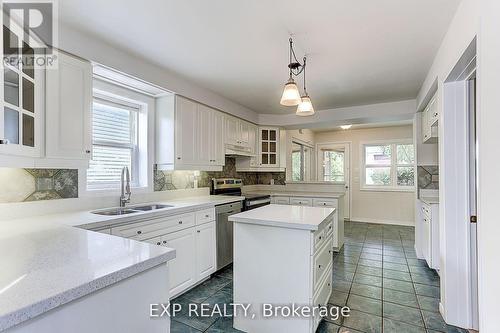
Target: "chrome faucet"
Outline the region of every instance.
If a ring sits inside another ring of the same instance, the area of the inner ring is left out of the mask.
[[[131,193],[130,184],[130,174],[129,170],[127,166],[126,166],[122,168],[121,177],[121,190],[120,203],[120,207],[125,207],[126,203],[130,202]]]

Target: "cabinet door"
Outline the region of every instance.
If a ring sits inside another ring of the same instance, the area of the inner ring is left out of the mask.
[[[279,144],[280,134],[278,128],[260,128],[259,132],[259,137],[260,165],[263,167],[277,167],[279,164]]]
[[[92,96],[92,67],[90,62],[59,52],[58,69],[47,70],[46,79],[46,156],[50,158],[71,159],[90,159],[91,151],[91,118]]]
[[[196,148],[197,144],[197,128],[198,120],[197,103],[178,96],[176,98],[175,127],[175,165],[195,165],[198,160]]]
[[[212,109],[209,108],[203,105],[198,105],[197,114],[198,114],[197,119],[196,131],[197,141],[197,146],[195,147],[197,158],[196,164],[207,166],[213,164],[212,160],[215,160],[212,158],[213,144],[214,144],[212,124],[213,114]]]
[[[422,219],[422,253],[424,258],[427,262],[429,266],[432,266],[431,257],[431,222],[430,217],[423,214]]]
[[[34,50],[25,44],[22,51],[18,49],[11,53],[10,43],[23,41],[23,29],[14,22],[10,22],[20,34],[11,31],[7,26],[3,25],[3,32],[0,36],[0,43],[4,57],[4,66],[0,73],[0,82],[1,86],[0,93],[0,154],[30,157],[40,157],[40,151],[43,141],[43,130],[44,98],[45,94],[44,81],[45,70],[41,68],[34,69],[30,66],[26,66],[21,62],[17,63],[18,57],[23,56],[32,57]],[[2,160],[1,166],[10,166],[8,157]],[[11,56],[14,61],[10,62]]]
[[[162,237],[162,245],[176,249],[176,258],[169,262],[170,286],[170,295],[176,295],[196,282],[196,243],[195,228],[190,228],[163,236]]]
[[[250,148],[250,152],[254,154],[257,154],[258,150],[258,138],[259,134],[258,127],[250,124],[249,129],[249,136],[248,147]],[[256,166],[259,164],[254,164],[256,165],[252,165],[252,166]]]
[[[211,164],[225,166],[225,158],[224,135],[225,131],[224,124],[224,114],[216,110],[212,110],[212,117],[211,136],[212,140],[211,147],[211,160],[213,160]]]
[[[251,124],[247,122],[243,121],[240,121],[239,144],[244,147],[250,147],[250,128]]]
[[[211,222],[200,226],[196,228],[196,243],[197,279],[199,280],[209,276],[211,273],[215,272],[216,264],[215,230],[215,223]]]
[[[225,143],[231,145],[237,145],[239,144],[240,130],[240,126],[239,121],[236,117],[225,117],[225,126],[226,130]]]

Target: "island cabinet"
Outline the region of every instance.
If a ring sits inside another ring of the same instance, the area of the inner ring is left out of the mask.
[[[234,261],[233,265],[234,283],[234,303],[251,304],[246,317],[243,311],[236,310],[233,327],[246,332],[279,332],[296,333],[315,332],[321,319],[317,309],[313,315],[289,317],[277,307],[285,307],[291,310],[294,305],[310,309],[326,306],[332,291],[332,268],[333,254],[332,249],[334,208],[320,208],[299,206],[270,205],[230,216],[230,220],[234,222]]]

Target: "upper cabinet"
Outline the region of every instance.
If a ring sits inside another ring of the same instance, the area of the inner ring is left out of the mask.
[[[221,171],[225,162],[224,155],[224,116],[221,112],[191,100],[175,95],[157,98],[156,103],[156,163],[160,169],[169,170],[192,170]]]
[[[29,157],[41,157],[43,143],[44,103],[44,68],[35,68],[29,65],[30,61],[18,61],[20,57],[30,60],[34,55],[34,50],[21,41],[23,37],[17,35],[7,27],[3,25],[3,34],[0,34],[4,67],[0,74],[0,80],[2,87],[0,94],[0,155]],[[13,160],[8,157],[4,159],[0,157],[2,166],[9,166],[8,162]],[[22,50],[12,50],[9,46],[13,43],[19,46],[23,43]]]
[[[262,172],[275,172],[284,171],[285,169],[286,158],[285,157],[286,153],[284,150],[286,147],[286,136],[285,132],[276,127],[261,127],[253,126],[250,131],[250,138],[256,138],[254,152],[255,150],[255,155],[245,158],[246,157],[241,157],[236,160],[236,167],[237,171]]]
[[[48,69],[46,75],[46,157],[52,159],[69,159],[86,161],[90,160],[92,144],[91,123],[92,95],[92,66],[90,62],[64,53],[59,52],[57,69]]]
[[[248,122],[235,117],[225,115],[225,129],[226,133],[225,144],[225,149],[227,154],[236,154],[241,155],[252,156],[256,154],[255,148],[256,146],[255,132],[256,126]]]
[[[437,92],[431,99],[425,108],[422,115],[422,143],[436,143],[438,140],[438,130],[439,110],[439,106],[437,98]]]

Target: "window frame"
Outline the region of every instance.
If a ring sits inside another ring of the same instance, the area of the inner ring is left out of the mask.
[[[312,165],[312,160],[314,152],[314,147],[299,139],[293,138],[291,140],[290,163],[290,182],[294,182],[298,183],[310,181],[311,177],[311,173],[313,164]],[[293,152],[294,154],[293,144],[300,145],[300,150],[299,152],[301,157],[300,170],[301,180],[293,180]],[[305,149],[309,149],[309,155],[307,159]],[[307,166],[308,170],[305,170]]]
[[[386,140],[363,142],[360,143],[360,159],[361,163],[360,172],[360,191],[384,191],[407,192],[415,192],[415,180],[413,186],[397,185],[397,173],[398,167],[412,167],[414,171],[414,176],[416,173],[416,161],[415,157],[412,164],[398,164],[397,157],[397,145],[412,145],[415,152],[416,147],[412,139],[404,139],[400,140]],[[366,147],[370,146],[391,146],[391,161],[387,166],[366,164]],[[366,169],[372,167],[390,167],[390,185],[370,185],[366,184]]]
[[[132,102],[125,98],[112,96],[95,91],[93,93],[92,107],[96,103],[128,110],[129,112],[133,112],[133,120],[130,125],[131,139],[132,144],[114,143],[106,141],[95,140],[92,135],[92,152],[95,146],[116,148],[123,149],[131,149],[131,187],[139,187],[139,172],[140,167],[139,162],[139,116],[142,111],[144,106],[138,102],[136,103]],[[86,186],[88,191],[101,190],[116,190],[120,188],[120,183],[113,182],[99,183],[91,183],[87,176]],[[93,128],[93,118],[92,120],[92,124],[91,128]]]

